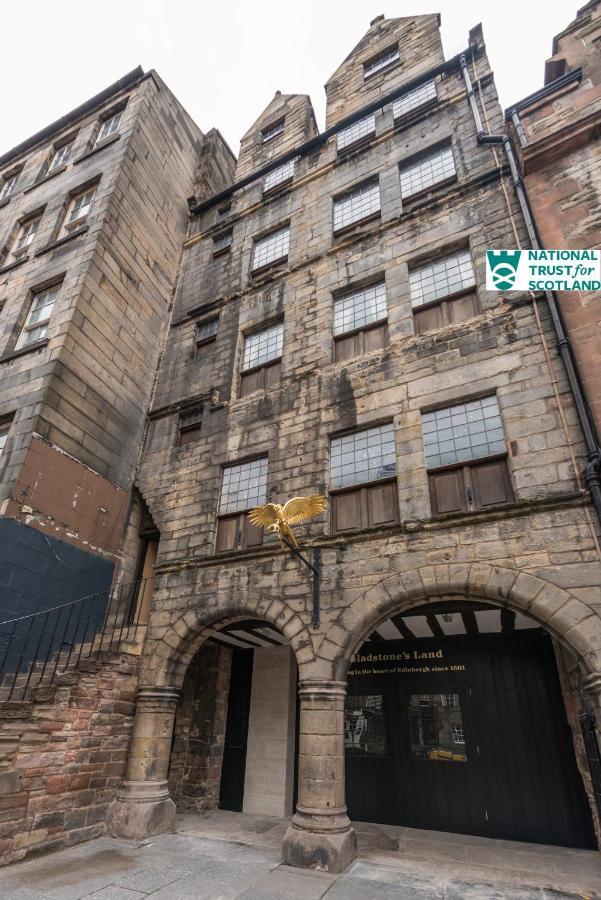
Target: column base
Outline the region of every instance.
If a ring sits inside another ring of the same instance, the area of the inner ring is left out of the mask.
[[[311,817],[305,812],[299,814],[298,810],[283,840],[283,862],[291,866],[315,869],[339,874],[357,857],[357,838],[344,809],[337,811],[335,815],[315,814]]]
[[[175,831],[176,806],[170,798],[166,782],[129,782],[125,781],[119,791],[115,800],[108,806],[106,823],[108,831],[112,836],[138,840],[157,834]]]

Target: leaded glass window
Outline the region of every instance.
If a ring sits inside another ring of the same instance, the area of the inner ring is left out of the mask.
[[[393,424],[388,423],[383,425],[335,438],[331,442],[330,482],[333,490],[360,484],[394,477],[396,473],[396,460]]]
[[[230,248],[233,242],[233,229],[231,229],[217,236],[213,240],[213,253],[216,254],[220,253]]]
[[[362,328],[379,321],[386,319],[387,315],[386,288],[384,281],[366,288],[345,295],[334,301],[334,334],[339,335]]]
[[[201,343],[209,340],[216,336],[218,330],[219,320],[218,316],[197,324],[196,331],[196,342]]]
[[[279,323],[267,329],[245,337],[242,365],[242,372],[280,358],[282,354],[283,338],[283,323]]]
[[[265,178],[263,190],[266,192],[281,184],[288,182],[293,179],[295,166],[295,160],[292,159],[267,174]]]
[[[337,146],[338,152],[375,133],[375,113],[374,113],[352,124],[338,133],[337,138]]]
[[[271,140],[277,136],[283,133],[284,129],[284,119],[282,119],[269,126],[262,130],[261,135],[262,143],[265,143]]]
[[[252,267],[253,271],[261,268],[275,261],[286,258],[288,254],[289,248],[290,228],[287,226],[261,238],[256,240],[254,246]]]
[[[451,177],[456,175],[453,153],[451,146],[444,146],[413,162],[400,166],[400,172],[401,194],[403,198],[407,198]]]
[[[411,271],[409,275],[409,282],[412,307],[419,307],[475,286],[475,276],[470,253],[467,250],[439,259]]]
[[[246,510],[266,502],[267,456],[252,461],[225,467],[223,471],[223,477],[219,510],[220,516]]]
[[[431,100],[436,99],[437,95],[435,82],[431,80],[404,94],[397,98],[393,104],[393,115],[395,119],[399,118],[427,103]]]
[[[400,52],[398,46],[387,49],[364,64],[364,79],[368,79],[375,74],[400,60]]]
[[[422,414],[422,427],[427,467],[430,469],[503,453],[506,449],[499,408],[495,395]]]
[[[358,186],[342,196],[334,199],[333,214],[333,221],[334,233],[354,223],[362,220],[380,211],[380,193],[378,180],[371,180]]]

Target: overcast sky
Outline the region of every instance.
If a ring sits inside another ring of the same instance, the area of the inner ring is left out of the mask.
[[[551,38],[574,18],[583,1],[551,3],[498,0],[439,2],[376,0],[301,0],[294,3],[277,0],[142,0],[102,0],[94,3],[70,0],[29,0],[24,4],[1,0],[2,20],[1,81],[3,88],[0,152],[7,150],[89,98],[139,64],[146,70],[155,68],[204,132],[217,126],[237,155],[242,134],[270,101],[275,91],[311,94],[320,128],[324,129],[324,83],[369,27],[370,20],[381,13],[391,17],[440,11],[442,18],[442,36],[447,59],[466,46],[469,28],[482,21],[488,52],[503,107],[542,86],[545,59],[551,55]]]

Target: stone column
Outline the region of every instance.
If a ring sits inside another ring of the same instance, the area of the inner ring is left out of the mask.
[[[345,681],[306,680],[299,683],[300,710],[298,775],[298,801],[296,811],[283,843],[283,861],[289,865],[323,870],[335,873],[343,871],[356,856],[357,845],[356,836],[346,812],[345,794],[344,705],[346,690]]]
[[[170,799],[167,779],[175,714],[179,691],[169,686],[138,689],[136,711],[128,756],[125,779],[107,813],[107,826],[111,835],[133,839],[141,839],[151,835],[173,830],[175,819],[175,803]]]

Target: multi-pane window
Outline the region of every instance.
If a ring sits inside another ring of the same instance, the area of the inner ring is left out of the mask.
[[[73,145],[73,140],[55,149],[47,167],[46,174],[49,174],[64,165],[69,158]]]
[[[213,241],[213,256],[220,255],[231,248],[233,241],[233,229],[231,229],[215,237]]]
[[[362,142],[375,133],[375,113],[374,113],[352,124],[338,133],[337,138],[337,149],[340,151],[357,143]]]
[[[380,193],[378,180],[371,180],[360,185],[343,195],[334,199],[333,210],[333,225],[335,233],[377,214],[380,212]]]
[[[59,290],[59,286],[55,286],[34,295],[26,320],[15,346],[16,350],[43,339],[46,335],[49,321]]]
[[[10,429],[10,422],[0,423],[0,456],[3,451],[7,441]]]
[[[462,321],[479,313],[476,290],[476,282],[471,256],[469,250],[465,250],[437,259],[410,271],[409,284],[416,331],[422,333],[458,321]]]
[[[219,317],[217,316],[197,324],[196,329],[196,345],[207,343],[215,338],[217,334],[219,322]]]
[[[448,145],[439,148],[415,161],[401,166],[400,171],[401,194],[404,199],[424,191],[436,184],[456,176],[452,147]]]
[[[384,69],[400,60],[400,52],[398,46],[394,46],[384,51],[364,64],[364,79],[367,79]]]
[[[15,173],[5,176],[0,182],[0,201],[4,200],[9,197],[10,197],[17,183],[19,173]]]
[[[434,513],[460,512],[508,502],[513,496],[506,459],[506,447],[497,399],[495,395],[422,414],[422,427],[426,464],[429,474],[431,502]]]
[[[344,295],[334,301],[334,322],[333,326],[336,362],[387,346],[387,328],[386,324],[387,314],[386,286],[384,281]]]
[[[87,216],[90,210],[96,189],[94,186],[74,196],[69,209],[65,225],[67,229],[81,223]]]
[[[283,323],[279,323],[267,329],[245,337],[241,369],[240,390],[240,396],[244,396],[257,390],[270,387],[279,382],[281,375],[281,359],[283,343]]]
[[[13,252],[16,255],[22,255],[32,243],[37,233],[41,217],[38,215],[23,222],[20,227],[19,231],[17,235]]]
[[[179,421],[179,442],[180,446],[195,442],[201,437],[202,415],[202,407],[196,407],[180,414]]]
[[[262,544],[262,529],[252,526],[245,513],[253,507],[266,502],[267,469],[267,456],[252,461],[224,467],[220,501],[216,548],[218,552],[254,546]]]
[[[336,438],[331,440],[330,481],[333,529],[337,532],[341,532],[391,524],[398,521],[398,503],[396,479],[396,461],[393,424],[389,423]]]
[[[108,118],[103,121],[95,143],[99,143],[106,138],[118,131],[124,111],[120,110]]]
[[[286,226],[262,238],[256,240],[254,244],[252,267],[253,272],[276,261],[282,260],[287,257],[289,249],[290,229]]]
[[[400,118],[412,111],[436,99],[437,95],[435,81],[431,80],[402,95],[393,102],[393,115],[395,120]]]
[[[273,139],[284,132],[284,119],[281,119],[263,129],[261,133],[261,138],[263,144]]]
[[[295,160],[292,159],[268,173],[265,178],[263,190],[267,192],[292,180],[294,176]]]

